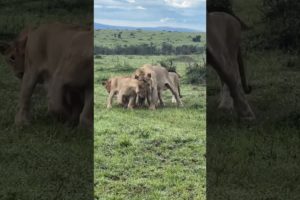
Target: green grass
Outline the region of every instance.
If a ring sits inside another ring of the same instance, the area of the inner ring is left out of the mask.
[[[155,31],[148,31],[138,30],[134,31],[124,30],[99,30],[95,31],[94,42],[95,46],[101,46],[106,47],[113,48],[117,46],[125,46],[146,44],[151,45],[151,44],[156,47],[161,47],[162,43],[165,42],[171,44],[175,46],[189,45],[193,45],[197,46],[199,45],[203,46],[206,41],[206,36],[204,33],[190,32],[177,32]],[[193,42],[192,38],[200,34],[201,36],[201,42]],[[121,38],[118,38],[118,34],[122,31]]]
[[[186,63],[181,61],[173,62],[182,78],[182,89],[184,108],[177,108],[171,102],[170,92],[165,92],[163,98],[166,103],[166,107],[151,111],[147,109],[126,110],[114,104],[111,110],[106,109],[107,92],[100,81],[116,75],[131,74],[137,68],[146,63],[154,63],[172,57],[160,56],[103,56],[95,59],[95,130],[94,134],[95,174],[95,199],[130,199],[134,200],[147,199],[205,199],[206,180],[205,176],[206,172],[205,152],[206,144],[205,130],[206,126],[206,90],[204,85],[189,85],[184,83]],[[191,58],[200,63],[200,56],[195,55]]]
[[[217,109],[217,103],[219,95],[219,84],[215,73],[210,69],[208,74],[207,97],[208,104],[207,111],[207,181],[208,187],[207,194],[209,199],[254,200],[268,199],[281,200],[295,200],[300,198],[300,181],[299,177],[300,165],[299,153],[300,135],[300,107],[299,100],[300,92],[299,87],[300,75],[299,67],[300,63],[295,56],[285,55],[280,52],[273,51],[271,52],[249,52],[245,59],[248,70],[248,76],[253,89],[252,93],[247,97],[258,119],[252,123],[238,122],[236,119],[236,114],[225,113]],[[288,64],[293,61],[294,65]]]

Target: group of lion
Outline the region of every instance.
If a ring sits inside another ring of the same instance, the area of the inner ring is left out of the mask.
[[[177,106],[184,106],[181,100],[180,85],[180,76],[175,72],[170,72],[165,68],[159,65],[146,64],[136,70],[132,75],[126,76],[119,76],[113,77],[102,83],[105,87],[108,93],[107,104],[108,109],[112,108],[113,97],[117,95],[117,103],[127,108],[132,109],[137,107],[141,107],[145,106],[145,100],[147,100],[148,105],[149,109],[154,110],[159,106],[163,107],[164,103],[162,97],[162,92],[169,89],[173,95],[172,100],[173,103],[177,103]]]
[[[52,24],[45,24],[35,28],[24,29],[14,41],[7,43],[0,40],[0,53],[4,55],[14,74],[21,82],[18,110],[15,117],[15,124],[28,124],[30,119],[30,100],[37,84],[44,85],[47,93],[48,105],[48,112],[88,127],[92,127],[93,121],[93,32],[90,28],[59,23]],[[235,109],[239,117],[248,120],[254,120],[255,116],[247,100],[245,95],[251,91],[246,79],[240,45],[242,28],[240,22],[235,18],[225,13],[216,12],[208,14],[207,47],[207,62],[212,65],[217,72],[222,82],[221,97],[219,108]],[[162,92],[168,89],[173,93],[173,101],[179,106],[183,105],[181,100],[179,75],[174,72],[170,72],[165,68],[159,65],[145,64],[129,76],[120,76],[111,78],[104,83],[108,93],[107,108],[111,108],[113,98],[116,94],[118,103],[130,109],[140,106],[144,106],[147,99],[149,109],[153,110],[164,105],[162,98]]]

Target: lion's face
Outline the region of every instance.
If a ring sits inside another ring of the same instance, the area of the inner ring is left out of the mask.
[[[138,86],[139,90],[138,91],[138,96],[142,98],[146,98],[149,93],[150,89],[150,84],[145,81],[139,81]]]
[[[107,81],[103,81],[102,84],[105,88],[108,93],[110,93],[111,89],[111,80],[105,80]]]
[[[144,81],[149,82],[149,81],[151,78],[151,73],[147,73],[147,74],[141,69],[137,69],[139,70],[136,70],[134,74],[134,78],[140,81]]]
[[[5,54],[5,58],[7,63],[8,63],[12,70],[15,76],[19,78],[20,79],[22,79],[25,69],[24,65],[25,60],[25,56],[24,49],[20,49],[17,45],[18,44],[13,44],[6,50]]]
[[[27,32],[22,32],[18,38],[14,41],[9,43],[1,43],[0,46],[1,53],[4,55],[6,61],[11,68],[15,76],[21,79],[22,79],[25,69],[25,50],[27,42]]]

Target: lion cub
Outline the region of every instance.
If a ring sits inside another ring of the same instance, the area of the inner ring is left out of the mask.
[[[130,77],[118,76],[119,77],[114,77],[103,83],[104,84],[106,89],[109,93],[109,95],[107,101],[107,108],[111,108],[112,106],[112,101],[114,96],[117,95],[117,103],[125,106],[130,109],[134,108],[136,102],[136,98],[138,97],[142,98],[146,98],[148,94],[149,84],[144,81],[140,81]]]

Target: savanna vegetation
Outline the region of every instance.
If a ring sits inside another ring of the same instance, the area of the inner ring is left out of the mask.
[[[95,116],[94,149],[95,159],[95,199],[130,199],[134,200],[147,199],[205,199],[206,183],[206,165],[205,156],[206,104],[205,69],[203,61],[204,55],[199,54],[181,55],[170,55],[95,55],[95,76]],[[184,108],[177,108],[171,101],[171,94],[168,90],[163,95],[166,106],[153,111],[143,108],[128,110],[114,104],[111,110],[106,109],[107,92],[101,82],[116,75],[129,75],[145,63],[154,64],[160,64],[172,71],[176,70],[181,77],[181,92],[183,96],[182,100],[184,104]],[[158,48],[167,38],[171,38],[168,42],[174,46],[178,44],[174,38],[182,40],[180,45],[189,44],[199,46],[200,42],[192,42],[193,34],[191,33],[155,32],[143,31],[144,37],[138,36],[146,43],[153,42]],[[125,46],[121,39],[112,40],[103,38],[114,36],[101,36],[106,31],[98,31],[96,37],[95,45],[102,44],[114,49],[114,45]],[[135,45],[141,40],[133,39],[127,45]],[[120,31],[108,31],[111,35],[118,34]],[[191,74],[199,74],[198,78],[193,78]],[[142,33],[138,31],[130,31],[137,35]],[[177,37],[181,35],[191,35],[192,37]],[[130,32],[123,31],[125,39],[125,33],[130,36]],[[152,39],[147,38],[152,35]]]
[[[224,7],[220,4],[210,10],[218,10],[221,6],[225,10],[231,10],[248,25],[249,29],[243,32],[242,46],[248,79],[252,87],[252,93],[246,96],[256,115],[257,120],[253,122],[246,122],[238,121],[235,113],[224,112],[217,109],[220,84],[215,72],[208,67],[207,88],[207,191],[207,199],[232,199],[259,200],[264,199],[285,200],[300,199],[300,178],[299,180],[300,162],[299,156],[300,150],[300,116],[299,95],[300,67],[298,37],[295,33],[299,27],[292,25],[300,22],[299,16],[294,12],[299,4],[297,1],[275,1],[269,0],[241,1],[233,0],[231,1],[219,1],[219,3],[225,2]],[[217,1],[210,0],[207,5],[217,5]]]
[[[0,54],[0,178],[0,200],[10,200],[14,199],[23,200],[31,200],[68,199],[70,200],[93,199],[93,142],[92,135],[83,130],[78,129],[57,121],[53,118],[47,115],[47,104],[45,91],[41,86],[37,87],[32,98],[31,125],[22,127],[18,127],[14,125],[14,117],[17,111],[20,87],[20,81],[14,75],[2,56]],[[30,0],[26,1],[16,0],[2,0],[0,3],[0,40],[10,41],[15,38],[21,29],[28,25],[35,26],[41,23],[53,21],[57,21],[88,24],[93,22],[91,20],[93,6],[90,1],[50,0]]]
[[[97,30],[94,37],[95,41],[95,46],[94,53],[104,55],[172,55],[170,54],[179,55],[203,54],[205,50],[204,45],[206,41],[205,34],[203,33],[191,32],[173,32],[161,31],[159,32],[155,31],[131,30],[133,31],[125,30]]]

